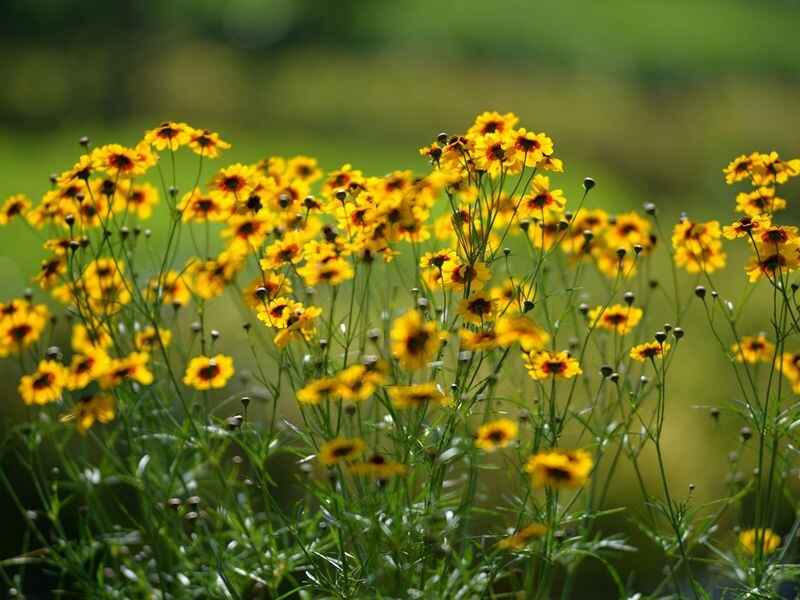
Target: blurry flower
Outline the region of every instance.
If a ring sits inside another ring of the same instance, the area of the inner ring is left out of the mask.
[[[475,446],[487,452],[492,452],[499,448],[505,448],[518,436],[518,426],[516,422],[506,418],[499,419],[487,422],[480,426],[476,435]]]
[[[229,149],[231,145],[221,139],[218,133],[205,129],[191,129],[188,135],[188,145],[191,150],[197,154],[209,158],[217,158],[221,150]]]
[[[143,385],[148,385],[152,383],[154,378],[152,372],[148,369],[149,353],[134,352],[125,357],[112,360],[107,371],[100,379],[100,388],[107,389],[120,385],[127,380],[134,381]]]
[[[219,389],[225,386],[234,373],[233,358],[222,354],[218,354],[212,357],[208,357],[203,355],[192,358],[186,368],[183,380],[184,384],[197,390]]]
[[[762,529],[749,529],[742,531],[739,535],[739,543],[747,553],[752,555],[756,553],[757,545],[761,545],[762,550],[765,555],[771,554],[780,547],[781,541],[781,537],[768,528]]]
[[[26,405],[36,404],[41,405],[60,400],[66,381],[66,373],[64,367],[57,362],[50,360],[43,360],[39,364],[35,372],[21,378],[18,388],[19,393]]]
[[[61,422],[75,421],[76,427],[81,434],[85,434],[88,429],[96,422],[105,424],[113,420],[115,416],[114,401],[113,397],[107,394],[82,395],[72,410],[61,418]]]
[[[558,450],[546,450],[538,453],[530,458],[525,466],[525,471],[531,475],[532,484],[536,487],[550,486],[557,489],[562,488],[577,488],[583,486],[587,480],[593,468],[593,460],[590,454],[584,450],[579,449],[570,451]]]
[[[340,389],[340,383],[338,379],[334,377],[325,377],[313,380],[297,391],[297,399],[300,404],[317,405],[322,401],[330,398],[338,396]]]
[[[497,335],[498,346],[507,347],[518,342],[523,350],[527,352],[541,350],[546,345],[550,338],[549,334],[538,326],[529,318],[522,316],[503,316],[498,319],[495,328]]]
[[[736,198],[736,211],[744,213],[749,216],[756,217],[766,215],[770,215],[786,208],[786,200],[777,196],[775,188],[767,187],[761,187],[750,192],[743,192],[738,194]]]
[[[350,474],[370,477],[379,481],[385,481],[393,477],[404,475],[407,471],[407,467],[400,463],[387,459],[383,456],[378,454],[373,454],[367,461],[353,464],[348,467]]]
[[[546,379],[550,377],[567,379],[583,373],[577,360],[571,357],[568,352],[564,351],[557,352],[547,351],[540,351],[533,353],[523,353],[524,367],[528,370],[528,374],[534,379]]]
[[[745,362],[750,364],[754,364],[758,362],[771,362],[775,348],[774,345],[767,340],[764,334],[760,334],[756,336],[743,336],[739,342],[732,345],[731,350],[735,355],[737,362]]]
[[[144,141],[150,144],[159,150],[176,150],[180,147],[189,143],[191,129],[186,123],[170,122],[164,122],[156,128],[145,133]]]
[[[543,537],[547,532],[547,527],[540,523],[533,523],[516,532],[512,535],[502,539],[497,544],[498,548],[506,550],[521,550],[533,540]]]
[[[6,199],[0,207],[0,226],[5,225],[18,216],[22,216],[31,208],[31,201],[23,194],[14,194]]]
[[[358,457],[366,448],[365,442],[360,438],[352,438],[338,437],[326,442],[321,445],[318,456],[321,463],[327,466],[333,465],[342,462],[351,461]]]
[[[629,353],[630,357],[639,362],[644,362],[649,359],[660,358],[670,350],[670,344],[666,343],[663,344],[656,341],[650,341],[634,346]]]
[[[588,319],[589,323],[596,323],[597,327],[615,332],[620,335],[626,335],[638,324],[642,317],[643,313],[642,309],[626,305],[618,304],[606,307],[599,306],[591,310],[588,314]]]
[[[134,347],[139,351],[151,352],[154,350],[160,350],[162,346],[167,347],[171,340],[172,334],[168,329],[160,328],[157,331],[153,326],[149,326],[144,329],[136,333],[134,339]]]
[[[111,361],[105,351],[99,348],[86,347],[83,354],[74,354],[70,365],[67,372],[66,387],[71,390],[77,390],[85,388],[92,382],[98,379],[105,374],[110,367]]]
[[[392,353],[405,369],[414,370],[424,368],[435,356],[441,344],[439,330],[435,322],[424,320],[422,313],[416,310],[411,310],[394,321],[390,333],[392,344]]]
[[[393,386],[388,388],[388,394],[393,406],[398,409],[415,408],[428,404],[435,404],[441,406],[448,406],[452,403],[452,399],[441,392],[436,384],[431,382],[406,386]]]
[[[479,324],[492,320],[496,309],[495,302],[486,292],[477,292],[472,294],[467,298],[460,301],[458,308],[458,313],[466,323]]]

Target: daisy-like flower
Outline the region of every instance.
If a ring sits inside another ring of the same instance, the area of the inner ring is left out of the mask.
[[[547,527],[540,523],[532,523],[521,529],[515,533],[498,541],[496,545],[499,549],[508,550],[522,550],[531,542],[544,536],[547,532]]]
[[[769,528],[760,528],[758,529],[748,529],[741,532],[738,539],[739,543],[747,554],[754,555],[759,545],[761,546],[763,554],[767,555],[772,553],[780,547],[782,538]]]
[[[471,291],[481,290],[485,283],[491,279],[491,273],[483,262],[477,262],[473,265],[461,262],[461,260],[451,260],[444,263],[443,270],[443,279],[446,286],[454,290],[459,291],[463,290],[468,283]]]
[[[125,147],[119,144],[109,144],[95,149],[93,153],[95,165],[97,170],[107,173],[111,178],[128,178],[144,174],[147,170],[147,166],[141,154],[133,149]]]
[[[634,212],[629,212],[621,214],[610,220],[609,227],[606,234],[606,241],[608,246],[614,251],[620,247],[628,249],[637,244],[647,247],[650,243],[651,226],[649,222]]]
[[[662,358],[670,349],[670,344],[666,343],[660,343],[656,341],[650,341],[634,346],[630,351],[630,357],[639,362],[644,362],[649,359]]]
[[[66,186],[76,181],[87,181],[96,168],[96,163],[93,153],[82,155],[73,167],[61,173],[57,179],[57,185],[61,187]]]
[[[0,357],[6,356],[10,353],[18,353],[38,340],[47,324],[49,312],[45,305],[31,306],[26,302],[18,305],[11,314],[3,315],[0,319]]]
[[[546,379],[551,377],[565,379],[571,378],[581,374],[582,371],[577,360],[569,355],[567,351],[554,352],[545,350],[534,353],[523,353],[524,367],[528,370],[528,374],[534,379]]]
[[[197,390],[206,390],[223,388],[234,374],[233,359],[230,357],[222,354],[218,354],[212,357],[202,355],[192,358],[186,368],[183,380],[184,384]]]
[[[83,435],[97,422],[104,424],[108,423],[115,418],[114,398],[108,394],[95,394],[93,395],[85,395],[80,398],[78,402],[70,412],[61,417],[61,422],[67,422],[74,421],[77,429]]]
[[[308,286],[315,286],[321,283],[325,283],[334,286],[339,285],[345,281],[353,278],[354,272],[350,262],[344,258],[339,256],[331,256],[316,260],[310,261],[296,270]]]
[[[751,172],[757,154],[755,153],[748,155],[741,155],[736,158],[727,166],[723,170],[725,177],[726,183],[731,184],[746,179],[751,176]]]
[[[388,394],[393,406],[399,409],[415,408],[428,404],[433,404],[441,406],[448,406],[452,403],[452,399],[441,391],[435,383],[431,382],[406,386],[392,386],[388,388]]]
[[[474,138],[497,133],[510,133],[519,121],[518,117],[513,113],[502,114],[492,111],[486,111],[477,116],[475,122],[469,129],[467,133],[467,137]]]
[[[329,466],[344,462],[349,462],[354,460],[366,450],[366,443],[360,438],[355,438],[337,437],[321,445],[318,455],[319,461],[324,465]]]
[[[596,323],[597,327],[615,332],[620,335],[625,335],[631,331],[641,320],[643,313],[642,309],[625,305],[616,304],[608,307],[599,306],[591,310],[588,314],[589,323]]]
[[[745,216],[730,225],[723,227],[722,233],[725,238],[731,240],[745,237],[752,235],[757,236],[763,230],[767,228],[771,225],[769,217],[756,215],[754,216]]]
[[[180,147],[189,143],[191,129],[187,124],[178,122],[165,122],[155,128],[145,133],[144,141],[159,150],[176,150]]]
[[[125,210],[128,214],[136,215],[140,220],[148,219],[152,216],[153,207],[159,202],[159,194],[157,189],[152,184],[146,183],[132,185],[126,194],[120,198],[121,210]]]
[[[133,381],[143,385],[148,385],[152,383],[154,378],[153,373],[148,369],[149,354],[140,352],[134,352],[125,357],[112,360],[106,372],[100,379],[100,387],[103,389],[109,389],[120,385],[126,381]]]
[[[172,336],[171,330],[163,328],[156,329],[154,326],[148,326],[142,330],[137,332],[134,337],[134,347],[139,351],[146,352],[150,352],[154,350],[160,350],[162,347],[166,348],[170,343]]]
[[[486,172],[493,178],[498,177],[503,170],[511,172],[511,168],[514,164],[513,159],[513,149],[511,139],[506,135],[499,133],[492,133],[479,137],[475,142],[475,154],[474,158],[477,168]]]
[[[461,347],[467,350],[474,351],[486,351],[498,347],[498,333],[493,329],[474,331],[461,328],[459,332]]]
[[[324,400],[330,399],[338,396],[340,392],[340,381],[335,377],[323,377],[309,382],[302,388],[297,391],[297,399],[299,403],[307,405],[317,405]]]
[[[311,157],[299,155],[288,160],[286,164],[285,176],[291,180],[299,180],[309,184],[314,182],[322,177],[322,172],[319,167],[316,159]]]
[[[305,307],[298,303],[292,310],[286,321],[286,326],[277,333],[273,340],[277,348],[282,349],[292,340],[304,340],[308,342],[312,340],[316,334],[316,321],[323,311],[319,307],[313,306]]]
[[[261,263],[261,268],[267,271],[280,268],[281,266],[300,263],[303,258],[303,249],[305,241],[303,234],[299,232],[291,232],[267,246],[265,250],[265,256]]]
[[[535,167],[544,157],[552,154],[554,148],[552,139],[543,133],[528,132],[526,128],[520,128],[510,133],[513,152],[513,158],[519,165],[520,170],[523,166],[531,167]]]
[[[346,164],[338,169],[328,174],[322,188],[322,194],[326,199],[331,199],[337,191],[342,190],[346,192],[362,189],[365,182],[362,172],[353,168],[350,164]]]
[[[353,464],[348,467],[348,472],[354,475],[370,477],[380,482],[384,482],[394,477],[406,475],[407,467],[400,463],[390,460],[379,454],[374,454],[366,461]]]
[[[66,381],[66,373],[64,368],[60,363],[50,360],[43,360],[39,364],[35,372],[21,378],[18,389],[20,395],[26,405],[42,405],[60,400]]]
[[[188,147],[195,153],[206,158],[217,158],[222,150],[230,149],[231,145],[221,139],[218,133],[205,129],[191,129],[188,135]]]
[[[568,451],[555,449],[542,451],[530,457],[525,466],[525,470],[531,477],[532,484],[536,487],[542,487],[546,486],[558,489],[563,488],[579,488],[585,484],[593,468],[593,459],[589,453],[581,449]]]
[[[755,159],[751,168],[752,180],[755,185],[782,184],[787,182],[789,178],[796,176],[800,173],[800,160],[797,159],[785,161],[780,158],[777,152],[773,151],[767,154],[758,154]]]
[[[210,183],[210,189],[215,190],[229,197],[243,201],[246,199],[248,192],[255,186],[255,173],[252,167],[246,166],[238,163],[222,169],[213,177]]]
[[[412,309],[394,321],[390,332],[392,353],[404,369],[413,370],[424,368],[435,356],[441,344],[440,334],[437,324],[432,321],[425,321],[421,312]]]
[[[264,272],[262,274],[255,277],[243,292],[244,299],[247,304],[256,311],[264,309],[270,301],[281,295],[290,293],[292,290],[292,283],[288,276],[282,273]]]
[[[797,244],[789,244],[777,245],[757,242],[755,248],[756,255],[751,258],[745,268],[750,282],[757,282],[763,275],[774,280],[777,274],[790,272],[800,267],[800,249]]]
[[[764,334],[760,334],[756,336],[743,336],[739,342],[732,345],[731,350],[738,362],[745,362],[749,364],[754,364],[760,362],[771,362],[775,348],[774,344],[768,341]]]
[[[73,350],[79,353],[88,354],[91,350],[98,349],[106,349],[110,347],[112,343],[112,338],[107,328],[99,324],[93,323],[89,323],[88,327],[81,322],[73,326],[71,341],[71,346]]]
[[[205,194],[197,190],[186,193],[176,207],[180,211],[182,222],[216,222],[223,221],[230,217],[234,201],[232,197],[217,191],[213,191]]]
[[[149,301],[156,302],[176,308],[187,304],[191,298],[191,292],[188,280],[189,275],[179,273],[176,271],[168,271],[160,277],[154,277],[149,281],[146,295]]]
[[[675,262],[678,267],[685,268],[688,273],[711,273],[717,270],[724,268],[726,264],[726,255],[722,250],[721,242],[715,241],[706,245],[702,245],[695,243],[689,243],[678,247],[675,251]]]
[[[345,369],[337,374],[336,378],[339,384],[338,393],[341,398],[346,401],[355,402],[367,400],[377,389],[376,378],[371,376],[365,365],[354,365]]]
[[[480,426],[475,437],[475,446],[487,452],[493,452],[498,449],[507,447],[517,437],[519,428],[516,422],[507,418],[502,418],[487,422]]]
[[[0,207],[0,226],[5,225],[12,221],[15,217],[22,216],[31,208],[31,202],[29,198],[23,194],[16,194],[7,198]]]
[[[467,298],[460,301],[457,311],[464,321],[468,323],[477,324],[492,320],[496,310],[496,304],[489,294],[482,292],[477,292],[472,294]]]
[[[519,343],[521,348],[527,352],[535,351],[543,349],[550,339],[549,334],[538,326],[530,319],[521,315],[507,315],[499,318],[496,323],[495,328],[497,335],[498,346],[507,347],[515,343]]]
[[[241,215],[235,215],[227,220],[228,228],[222,231],[222,236],[230,239],[231,247],[231,251],[238,252],[245,254],[259,248],[270,232],[271,226],[270,220],[264,215],[258,214],[243,214]]]
[[[107,372],[111,365],[111,360],[103,349],[98,348],[86,347],[84,354],[74,354],[70,365],[67,371],[66,387],[71,390],[77,390],[85,388],[92,382],[97,380]]]
[[[523,218],[541,218],[542,215],[562,215],[566,204],[566,200],[561,189],[550,189],[550,181],[549,177],[542,175],[535,175],[532,184],[531,190],[526,196],[521,199],[519,206],[519,215]]]
[[[754,217],[772,214],[785,209],[787,204],[786,200],[777,196],[775,188],[769,187],[761,187],[750,192],[742,192],[737,195],[736,200],[736,211],[744,213],[749,216]]]

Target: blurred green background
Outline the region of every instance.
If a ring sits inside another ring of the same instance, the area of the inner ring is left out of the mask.
[[[721,170],[733,156],[758,149],[797,156],[800,125],[800,45],[794,43],[800,15],[793,0],[673,0],[669,2],[632,0],[537,2],[463,0],[453,3],[419,0],[322,2],[311,0],[118,0],[114,2],[16,1],[3,1],[0,28],[0,197],[22,191],[37,199],[48,187],[48,174],[70,166],[79,153],[78,137],[88,134],[95,142],[135,143],[145,129],[170,118],[219,131],[234,147],[221,162],[253,162],[267,155],[301,153],[317,156],[326,169],[348,162],[374,175],[398,168],[428,169],[415,150],[441,131],[460,132],[483,110],[515,111],[525,127],[550,134],[568,171],[558,182],[573,199],[585,174],[600,182],[591,202],[613,211],[639,207],[646,200],[658,204],[669,223],[684,209],[697,218],[731,220],[734,192],[723,183]],[[668,456],[677,488],[696,482],[699,499],[715,498],[722,490],[727,451],[733,448],[740,423],[724,416],[718,425],[692,405],[726,403],[736,393],[698,311],[686,325],[693,345],[680,360],[668,435],[675,443]],[[0,231],[0,273],[3,301],[27,287],[38,248],[21,226]],[[734,297],[742,290],[741,254],[732,253],[730,268],[720,280]],[[3,386],[2,428],[19,415],[15,387]],[[0,557],[14,554],[14,535],[0,541]],[[14,366],[5,362],[0,375],[15,380]],[[657,570],[656,557],[644,554],[638,561]],[[796,206],[797,186],[787,187],[784,196]],[[753,332],[769,325],[752,317]],[[625,489],[613,501],[625,501]]]

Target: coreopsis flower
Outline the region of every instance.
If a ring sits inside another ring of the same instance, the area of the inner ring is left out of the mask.
[[[256,276],[246,288],[243,293],[244,300],[248,306],[257,311],[266,307],[270,301],[282,295],[291,293],[292,289],[292,283],[288,276],[283,273],[269,272],[264,272]]]
[[[285,176],[291,180],[297,179],[309,184],[319,180],[322,176],[322,172],[318,165],[318,161],[314,158],[306,156],[300,155],[289,159],[286,164]]]
[[[126,381],[132,381],[144,385],[148,385],[152,383],[154,378],[153,373],[148,369],[149,358],[149,354],[140,352],[132,352],[128,356],[112,360],[105,374],[101,377],[99,382],[102,389],[109,389],[120,385]]]
[[[197,190],[185,194],[177,205],[183,222],[216,222],[223,221],[229,218],[234,204],[234,198],[229,195],[216,191],[205,193]]]
[[[520,200],[518,212],[520,218],[526,218],[530,219],[537,218],[541,219],[543,215],[552,216],[560,216],[564,211],[566,200],[561,189],[550,189],[550,178],[543,175],[535,175],[532,183],[531,190]]]
[[[552,156],[544,156],[537,165],[537,169],[553,172],[560,173],[564,171],[564,166],[562,160]]]
[[[429,405],[448,406],[452,403],[452,399],[441,391],[435,383],[431,382],[406,386],[392,386],[387,389],[389,397],[394,407],[400,409],[416,408],[425,405]]]
[[[726,255],[722,250],[721,242],[716,241],[706,245],[701,245],[697,243],[688,243],[677,248],[674,255],[676,264],[679,267],[685,268],[688,273],[710,273],[725,267],[726,263]]]
[[[637,273],[635,255],[629,252],[621,257],[615,250],[610,247],[597,247],[592,250],[592,255],[595,260],[595,264],[599,272],[610,278],[631,278]]]
[[[774,245],[757,242],[755,246],[755,255],[750,259],[745,268],[750,282],[757,282],[763,275],[774,280],[777,275],[790,272],[800,267],[800,259],[799,248],[797,244]]]
[[[428,158],[433,165],[438,165],[442,157],[443,151],[442,147],[438,144],[434,142],[430,145],[419,148],[419,153],[420,155]]]
[[[22,377],[19,384],[18,389],[20,395],[26,405],[42,405],[60,400],[66,381],[66,373],[64,368],[60,363],[50,360],[42,360],[34,373]]]
[[[546,134],[530,132],[524,128],[520,128],[510,133],[513,153],[513,160],[519,164],[517,171],[525,167],[534,167],[546,156],[550,156],[553,152],[553,141]]]
[[[481,425],[478,430],[475,437],[475,446],[487,452],[493,452],[498,449],[507,447],[517,437],[519,428],[517,423],[510,419],[502,418],[487,422]]]
[[[335,193],[340,190],[347,192],[353,192],[364,188],[365,180],[361,171],[352,168],[351,164],[345,164],[337,170],[329,173],[326,178],[322,186],[322,195],[329,200],[333,198]]]
[[[796,159],[785,161],[779,158],[778,152],[773,151],[767,154],[757,154],[751,168],[752,178],[754,185],[767,185],[775,183],[780,184],[786,183],[789,178],[796,176],[800,173],[800,159]]]
[[[319,461],[324,465],[329,466],[344,462],[349,462],[354,460],[366,450],[366,443],[360,438],[353,438],[337,437],[321,445],[318,455]]]
[[[475,140],[475,152],[474,159],[477,168],[488,173],[493,178],[499,176],[501,172],[513,172],[512,169],[515,165],[513,161],[513,150],[511,138],[507,135],[499,133],[491,133],[480,137]]]
[[[252,167],[236,163],[220,170],[212,179],[209,185],[209,189],[220,193],[228,197],[241,202],[245,200],[249,191],[256,185],[256,173]]]
[[[191,299],[191,294],[189,274],[175,271],[167,271],[163,275],[152,278],[148,283],[146,296],[149,301],[154,302],[159,302],[164,305],[178,307],[186,305]]]
[[[756,215],[754,216],[745,216],[734,222],[730,225],[723,227],[722,233],[725,238],[731,240],[739,238],[747,237],[751,235],[755,236],[763,230],[769,227],[771,224],[769,217]]]
[[[135,333],[134,340],[134,346],[136,350],[143,352],[150,352],[169,346],[172,338],[172,334],[170,330],[161,327],[157,329],[152,326],[148,326],[142,330]]]
[[[400,463],[390,460],[379,454],[374,454],[370,458],[363,462],[359,462],[348,466],[348,472],[353,475],[369,477],[380,482],[384,482],[394,477],[406,475],[407,467]]]
[[[481,290],[485,283],[491,279],[491,273],[484,262],[476,262],[472,265],[465,263],[459,259],[445,262],[443,268],[443,280],[446,287],[458,291],[462,291],[468,284],[471,291]]]
[[[339,381],[336,377],[323,377],[309,382],[302,388],[298,390],[296,394],[297,400],[300,404],[311,405],[317,405],[324,400],[331,399],[339,396],[341,385]]]
[[[142,175],[147,171],[147,163],[145,158],[138,152],[135,149],[127,148],[119,144],[109,144],[96,148],[93,152],[94,163],[96,170],[103,172],[114,178],[127,178]]]
[[[429,289],[434,290],[439,289],[442,285],[444,277],[443,271],[445,263],[459,260],[456,252],[450,249],[444,249],[425,253],[420,259],[420,266],[423,270],[422,277]]]
[[[758,153],[753,153],[749,155],[741,155],[736,158],[723,169],[725,176],[726,183],[731,184],[751,177],[751,172]]]
[[[31,202],[29,198],[23,194],[14,194],[6,199],[0,207],[0,226],[5,225],[12,221],[15,218],[19,216],[24,216],[31,206]]]
[[[545,250],[550,250],[558,242],[565,237],[565,231],[561,228],[563,227],[561,218],[557,214],[551,213],[546,213],[544,220],[537,218],[533,219],[529,224],[527,231],[528,236],[533,246]]]
[[[205,391],[206,390],[223,388],[234,373],[233,358],[222,354],[218,354],[212,357],[203,355],[192,358],[186,368],[183,379],[184,384],[197,390]]]
[[[788,244],[800,245],[800,241],[798,238],[798,228],[793,226],[783,226],[771,224],[760,231],[756,237],[760,242],[766,246],[776,246]]]
[[[471,294],[469,297],[461,300],[458,306],[457,311],[465,322],[479,325],[487,321],[492,321],[497,309],[496,303],[490,295],[484,292],[480,291]]]
[[[97,167],[94,155],[91,153],[82,155],[74,166],[58,175],[57,182],[57,186],[64,186],[72,183],[76,181],[87,181]]]
[[[639,245],[646,246],[650,245],[651,226],[649,222],[634,212],[629,212],[618,215],[609,221],[609,226],[606,232],[606,239],[609,247],[613,252],[618,248],[624,248],[629,250],[635,245]]]
[[[113,341],[107,327],[98,323],[89,323],[88,326],[80,323],[73,326],[71,341],[71,346],[73,350],[79,353],[87,354],[93,350],[98,349],[102,350],[107,349],[111,346]]]
[[[540,452],[532,456],[525,465],[525,471],[530,474],[532,483],[536,487],[542,487],[546,486],[558,489],[565,488],[579,488],[585,484],[592,470],[594,462],[591,455],[582,449],[568,451],[555,449]]]
[[[775,533],[772,529],[766,528],[761,528],[757,529],[748,529],[741,532],[738,539],[739,543],[745,552],[752,555],[756,553],[759,544],[764,555],[771,554],[780,547],[782,541],[780,536]]]
[[[669,350],[671,346],[667,343],[660,343],[656,341],[650,341],[635,346],[631,349],[629,354],[631,358],[639,362],[644,362],[649,359],[662,358]]]
[[[78,401],[71,411],[61,417],[61,422],[67,422],[74,421],[78,431],[83,435],[97,422],[104,424],[108,423],[115,418],[115,412],[113,395],[105,394],[97,394],[89,395],[88,394],[80,397]]]
[[[422,313],[416,310],[411,310],[395,320],[390,331],[392,353],[404,369],[413,370],[424,368],[435,356],[441,344],[439,329],[436,323],[432,321],[425,321]]]
[[[218,133],[205,129],[190,129],[188,136],[188,147],[195,153],[205,158],[217,158],[222,150],[227,150],[232,146],[221,139]]]
[[[244,254],[259,248],[271,231],[271,222],[265,215],[257,214],[246,214],[240,215],[236,214],[227,220],[228,227],[222,231],[223,238],[230,238],[230,249],[236,252],[240,252]]]
[[[292,340],[301,340],[310,341],[316,334],[316,321],[323,311],[319,307],[313,306],[303,307],[302,304],[294,307],[287,319],[285,328],[281,329],[276,335],[273,341],[277,348],[282,349]]]
[[[467,132],[467,137],[474,139],[491,134],[500,133],[510,133],[519,121],[518,117],[512,113],[501,114],[493,111],[486,111],[477,116],[474,123]]]
[[[72,358],[71,363],[67,370],[66,387],[71,390],[77,390],[85,388],[91,383],[106,374],[111,366],[111,360],[103,349],[86,347],[83,354],[74,354]]]
[[[508,550],[522,550],[532,541],[545,536],[547,532],[547,527],[540,523],[532,523],[523,528],[511,535],[498,541],[496,545],[499,549]]]
[[[498,333],[493,329],[474,331],[463,328],[459,330],[460,342],[461,347],[467,350],[474,351],[484,351],[491,350],[498,347]]]
[[[581,374],[582,370],[577,359],[570,356],[568,352],[564,351],[556,352],[543,350],[538,352],[527,352],[523,353],[524,365],[531,377],[537,380],[551,378],[549,377],[565,379],[571,378]]]
[[[775,348],[774,344],[768,341],[764,334],[760,334],[756,336],[743,336],[740,341],[732,345],[731,350],[738,362],[745,362],[750,364],[754,364],[760,362],[771,362]]]
[[[40,265],[39,271],[33,280],[43,289],[50,289],[63,282],[64,276],[67,271],[67,261],[64,255],[60,254],[43,260]]]
[[[297,273],[301,276],[307,285],[313,286],[324,283],[334,286],[339,285],[345,281],[352,279],[354,275],[354,271],[349,261],[340,256],[331,255],[322,257],[316,256],[301,267],[297,269]]]
[[[224,250],[214,259],[203,261],[194,261],[187,267],[183,280],[190,285],[193,292],[204,299],[210,299],[222,294],[226,286],[233,280],[237,273],[244,265],[245,255],[239,252],[228,250]]]
[[[8,313],[0,313],[0,357],[6,356],[10,353],[19,353],[39,339],[48,322],[49,311],[45,305],[30,305],[27,301],[17,300],[2,307],[10,309]]]
[[[800,394],[800,353],[790,353],[786,352],[775,360],[775,366],[789,381],[792,386],[792,391],[796,394]]]
[[[643,313],[642,309],[626,305],[617,304],[607,307],[599,306],[591,310],[587,315],[589,323],[593,324],[597,327],[615,332],[620,335],[626,335],[639,323],[642,317]]]
[[[769,215],[785,209],[787,204],[786,200],[777,196],[775,188],[771,187],[760,187],[750,192],[742,192],[737,195],[736,200],[736,211],[744,213],[749,216],[753,217]]]
[[[562,250],[566,253],[573,256],[585,256],[589,250],[587,246],[586,233],[591,234],[592,238],[601,238],[608,224],[609,220],[608,214],[603,209],[587,209],[583,208],[577,213],[569,224],[569,231],[562,241],[561,246]]]
[[[132,185],[125,195],[120,198],[121,204],[120,210],[136,216],[140,219],[148,219],[152,216],[153,207],[159,202],[159,194],[157,189],[152,184],[146,183]]]
[[[377,383],[376,378],[372,376],[365,365],[353,365],[336,374],[336,378],[339,384],[338,393],[342,400],[353,402],[368,400],[377,389]]]
[[[303,260],[303,250],[305,242],[305,236],[299,232],[289,232],[286,235],[267,246],[264,252],[265,255],[261,262],[261,267],[265,270],[273,270],[291,264],[297,264]]]
[[[192,130],[186,123],[174,122],[164,122],[156,128],[146,132],[144,137],[144,141],[159,150],[176,150],[180,147],[188,144],[190,140],[190,133]]]
[[[497,334],[497,342],[500,347],[508,347],[515,343],[519,343],[521,348],[526,352],[530,352],[540,350],[545,347],[550,338],[549,334],[538,326],[531,320],[525,316],[517,315],[500,316],[495,325],[495,330]]]

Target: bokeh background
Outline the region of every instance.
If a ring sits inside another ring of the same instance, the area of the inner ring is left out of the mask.
[[[568,170],[559,183],[574,197],[585,174],[599,181],[592,203],[612,211],[636,208],[646,201],[656,202],[669,223],[685,210],[698,219],[732,220],[733,191],[723,184],[721,169],[732,157],[755,149],[799,156],[800,45],[794,43],[800,15],[794,0],[680,0],[644,2],[637,0],[534,2],[528,0],[435,2],[420,0],[319,2],[314,0],[118,0],[111,2],[49,0],[0,2],[0,198],[22,191],[37,199],[48,187],[48,174],[70,166],[79,153],[78,137],[88,135],[97,142],[135,143],[145,129],[170,118],[219,131],[235,145],[225,160],[251,162],[272,154],[311,153],[328,169],[350,162],[372,175],[400,168],[427,169],[416,150],[441,131],[460,132],[483,110],[516,111],[525,127],[550,134]],[[720,405],[736,399],[726,368],[697,311],[686,324],[692,346],[683,353],[670,407],[671,473],[677,488],[696,482],[698,502],[718,496],[724,484],[727,452],[735,447],[740,422],[725,415],[716,423],[694,405]],[[33,262],[42,250],[18,227],[0,232],[0,277],[3,300],[19,294],[28,284]],[[13,384],[1,384],[0,429],[22,417]],[[743,289],[742,256],[732,251],[730,268],[720,280],[733,298]],[[658,558],[645,551],[634,560],[654,577],[658,576]],[[0,558],[14,555],[18,534],[0,538]],[[15,381],[14,365],[0,365],[3,381]],[[790,206],[797,205],[797,185],[784,190]],[[0,509],[7,519],[14,511],[0,497]],[[752,313],[753,332],[768,325]],[[636,530],[622,520],[618,525],[636,539]],[[624,487],[612,501],[628,502]]]

